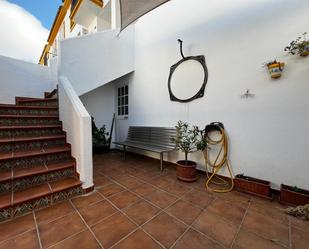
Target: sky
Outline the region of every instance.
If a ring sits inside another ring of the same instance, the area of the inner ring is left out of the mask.
[[[0,55],[6,56],[27,61],[29,62],[38,63],[40,56],[48,37],[50,28],[51,28],[53,22],[59,6],[63,2],[60,0],[0,0]]]

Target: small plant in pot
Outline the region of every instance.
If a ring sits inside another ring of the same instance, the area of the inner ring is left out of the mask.
[[[176,136],[171,140],[175,145],[176,150],[181,150],[185,155],[185,160],[179,160],[177,163],[177,178],[182,181],[191,182],[196,181],[198,178],[196,172],[196,166],[197,166],[196,162],[188,160],[188,156],[189,154],[198,150],[197,145],[202,146],[203,142],[203,138],[197,126],[190,126],[187,122],[178,121],[177,125],[175,126],[176,130]]]
[[[285,63],[277,61],[278,60],[274,60],[272,61],[266,62],[263,66],[268,68],[269,73],[271,77],[272,78],[277,79],[275,78],[280,78],[282,74],[283,68],[285,65]]]
[[[291,54],[294,55],[296,54],[301,56],[305,56],[309,55],[309,41],[306,36],[307,34],[307,32],[304,33],[296,39],[292,41],[291,42],[288,46],[285,47],[284,51],[286,51]]]
[[[95,154],[100,154],[108,152],[110,147],[109,134],[110,133],[106,132],[106,126],[104,125],[100,128],[99,128],[96,126],[94,118],[92,116],[92,134],[93,152]]]

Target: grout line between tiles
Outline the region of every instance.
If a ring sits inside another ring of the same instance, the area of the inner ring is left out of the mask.
[[[229,248],[232,249],[232,247],[233,247],[236,240],[236,238],[237,238],[243,224],[249,210],[251,203],[251,201],[250,201],[247,206],[246,210],[241,221],[241,222],[238,227],[235,235],[231,244]]]
[[[101,243],[98,238],[97,238],[95,234],[91,228],[84,219],[77,208],[74,205],[71,200],[71,198],[69,201],[79,216],[88,229],[91,233],[101,248],[104,249],[103,245]]]
[[[146,231],[144,230],[142,226],[143,226],[147,223],[154,219],[156,217],[161,213],[162,213],[162,209],[160,208],[159,208],[161,211],[157,213],[149,220],[141,225],[138,224],[132,219],[124,212],[116,206],[113,202],[106,198],[102,195],[106,200],[107,201],[115,208],[126,217],[134,224],[138,227],[132,231],[128,234],[122,238],[112,246],[110,247],[112,248],[118,244],[122,241],[124,240],[132,234],[139,229],[140,229],[144,232],[152,239],[157,243],[163,248],[167,248],[166,247],[162,245],[162,244]],[[101,194],[100,192],[99,194]],[[126,208],[128,208],[127,206]]]
[[[206,207],[202,209],[201,213],[197,216],[187,228],[184,232],[173,244],[170,248],[174,248],[178,242],[182,239],[187,232],[191,229],[197,232],[203,236],[217,244],[218,244],[223,247],[226,248],[221,242],[201,232],[193,227],[194,224],[208,207],[218,198],[216,197],[211,201],[210,201]]]
[[[46,249],[48,249],[52,248],[65,241],[83,232],[87,231],[87,228],[83,229],[82,230],[71,235],[62,240],[59,241],[54,244],[47,247]]]
[[[15,239],[27,233],[35,230],[35,228],[32,228],[23,232],[8,238],[2,241],[0,241],[0,246],[5,243],[13,239]],[[9,219],[8,221],[10,221]]]
[[[289,231],[289,249],[292,249],[293,248],[292,235],[292,228],[291,221],[291,217],[288,217],[288,221],[289,221],[288,225]]]
[[[38,226],[35,213],[36,212],[32,211],[34,219],[36,230],[37,235],[40,248],[41,249],[43,249],[40,235]]]
[[[120,183],[116,183],[122,186],[128,191],[138,196],[143,200],[152,205],[158,208],[160,211],[154,215],[155,216],[141,225],[139,225],[133,220],[129,217],[121,210],[117,207],[107,198],[108,201],[114,206],[122,213],[137,225],[143,231],[149,236],[157,242],[159,242],[151,235],[145,230],[143,229],[143,225],[144,226],[156,217],[160,215],[162,213],[166,213],[174,218],[179,222],[185,225],[185,226],[189,226],[186,223],[174,216],[166,212],[168,208],[172,206],[181,199],[183,195],[179,197],[179,196],[170,193],[150,183],[143,181],[144,183],[148,183],[154,187],[158,190],[164,192],[177,198],[173,203],[168,206],[164,208],[162,208],[153,203],[146,199],[142,196],[132,191],[125,186]],[[197,207],[202,210],[201,215],[202,213],[217,197],[215,197],[206,207],[202,208],[191,203],[187,202],[193,206]],[[134,231],[129,234],[116,243],[113,247],[132,234]],[[221,245],[223,245],[221,243],[213,239],[210,240],[212,240]],[[193,189],[187,193],[185,194],[187,194],[194,191],[196,189]],[[167,248],[160,243],[159,243],[163,248]],[[130,206],[128,206],[123,209],[126,209]],[[116,180],[110,179],[114,182]],[[134,202],[130,207],[135,204]],[[169,185],[165,186],[165,187],[169,186]],[[169,184],[171,185],[172,184],[174,183]]]

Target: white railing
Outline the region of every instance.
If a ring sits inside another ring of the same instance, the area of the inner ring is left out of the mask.
[[[77,171],[80,175],[80,179],[83,183],[83,189],[89,188],[93,186],[93,174],[92,151],[92,137],[91,118],[84,106],[75,92],[69,80],[65,77],[61,76],[59,79],[59,109],[60,119],[63,123],[63,128],[67,134],[67,141],[71,144],[72,148],[72,156],[76,159],[77,167]]]

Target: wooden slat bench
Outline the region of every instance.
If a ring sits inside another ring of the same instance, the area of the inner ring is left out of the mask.
[[[175,149],[175,145],[171,142],[171,138],[176,136],[176,131],[174,128],[162,127],[150,127],[134,126],[130,126],[128,131],[128,135],[126,140],[122,142],[114,142],[115,144],[123,146],[124,153],[126,152],[126,148],[129,147],[154,152],[160,154],[160,164],[161,172],[163,169],[163,153],[166,152],[172,151]]]

